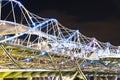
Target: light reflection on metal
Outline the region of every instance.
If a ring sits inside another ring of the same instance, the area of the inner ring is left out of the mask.
[[[119,66],[120,66],[119,60],[120,56],[120,47],[111,45],[109,42],[105,43],[99,41],[95,38],[90,38],[85,36],[78,31],[80,30],[72,30],[65,27],[59,23],[56,19],[52,18],[53,19],[43,18],[38,16],[28,11],[19,1],[15,0],[2,0],[7,2],[9,2],[8,3],[12,10],[8,13],[7,17],[4,20],[1,15],[0,26],[0,46],[2,46],[0,50],[0,67],[2,68],[18,70],[19,70],[21,66],[21,64],[23,69],[30,69],[34,71],[34,70],[38,69],[45,70],[54,71],[58,70],[56,74],[59,73],[59,77],[56,77],[57,79],[62,78],[70,79],[68,76],[67,78],[62,75],[64,70],[70,71],[75,73],[74,77],[77,76],[81,77],[86,80],[86,76],[83,74],[86,74],[91,73],[92,77],[94,73],[90,72],[99,71],[95,74],[97,75],[101,74],[99,73],[105,74],[107,70],[109,72],[113,72],[112,74],[116,73],[117,72],[115,71],[120,72]],[[28,74],[31,74],[35,75],[35,74],[39,75],[40,73],[25,72]],[[16,16],[14,15],[19,15],[17,11],[16,13],[16,7],[19,12],[20,12],[21,16]],[[1,5],[5,6],[0,8],[5,8],[6,5],[7,7],[7,4],[3,4]],[[12,4],[16,2],[16,5]],[[49,80],[52,77],[48,77]],[[15,75],[20,74],[19,72]],[[13,16],[13,18],[9,17]],[[5,55],[7,54],[8,56]]]

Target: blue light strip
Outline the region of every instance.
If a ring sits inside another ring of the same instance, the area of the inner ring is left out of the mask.
[[[76,30],[71,36],[66,39],[66,41],[68,41],[74,37],[79,31],[80,30]]]
[[[49,19],[37,25],[32,28],[30,28],[30,29],[25,31],[22,33],[21,34],[22,36],[23,34],[36,29],[43,26],[48,23],[53,21],[56,22],[58,20],[54,19]]]
[[[55,22],[56,24],[57,20],[55,19],[49,19],[41,23],[36,26],[35,26],[31,29],[38,29],[36,28],[41,27],[50,22]]]
[[[18,34],[20,35],[16,35],[12,37],[8,38],[4,40],[0,41],[0,43],[4,42],[8,40],[11,40],[20,36],[24,35],[24,34],[29,32],[33,30],[39,28],[37,27],[41,27],[50,22],[57,22],[57,20],[55,19],[49,19],[41,23],[36,26],[34,26],[34,27],[27,30],[21,33]]]

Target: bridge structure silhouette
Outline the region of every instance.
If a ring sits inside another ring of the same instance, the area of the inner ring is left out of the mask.
[[[15,80],[19,80],[19,78],[24,78],[28,80],[36,79],[39,80],[73,80],[77,78],[84,80],[90,80],[91,77],[94,77],[94,80],[102,80],[100,79],[109,80],[116,80],[120,73],[120,46],[115,46],[111,44],[109,43],[111,42],[101,42],[96,39],[97,38],[92,38],[85,36],[78,30],[72,30],[65,27],[61,24],[56,19],[52,18],[53,19],[47,18],[43,18],[32,13],[27,10],[19,1],[15,0],[0,0],[0,54],[0,80],[4,80],[12,78]]]

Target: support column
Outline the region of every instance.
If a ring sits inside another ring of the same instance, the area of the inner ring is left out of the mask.
[[[105,80],[108,80],[108,78],[109,77],[105,76]]]
[[[54,80],[55,76],[54,78],[53,76],[51,80]]]
[[[27,80],[32,80],[32,77],[28,77]]]
[[[81,69],[80,65],[84,62],[84,60],[79,64],[77,60],[75,60],[78,70],[78,71],[80,75],[83,79],[83,80],[87,80],[86,76],[84,74]]]
[[[46,80],[44,76],[43,79],[44,80]]]
[[[118,79],[118,76],[116,76],[115,79],[116,80]]]
[[[95,70],[94,79],[95,80],[97,80],[97,72]]]
[[[58,76],[54,79],[56,80],[60,80],[60,77]]]

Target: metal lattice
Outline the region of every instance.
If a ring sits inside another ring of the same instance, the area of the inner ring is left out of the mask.
[[[119,62],[120,54],[120,47],[111,45],[109,42],[105,43],[99,41],[95,38],[90,38],[85,36],[78,31],[80,30],[72,30],[67,28],[62,25],[55,19],[42,18],[30,12],[19,2],[15,0],[3,0],[1,3],[1,8],[0,33],[0,66],[1,70],[6,69],[11,69],[9,70],[15,69],[19,70],[26,69],[33,69],[54,70],[59,70],[60,73],[65,70],[69,71],[73,71],[78,72],[74,74],[82,74],[83,79],[87,79],[86,78],[84,74],[92,74],[94,73],[91,73],[96,71],[100,74],[107,74],[106,71],[108,72],[119,73],[120,71],[120,66]]]

